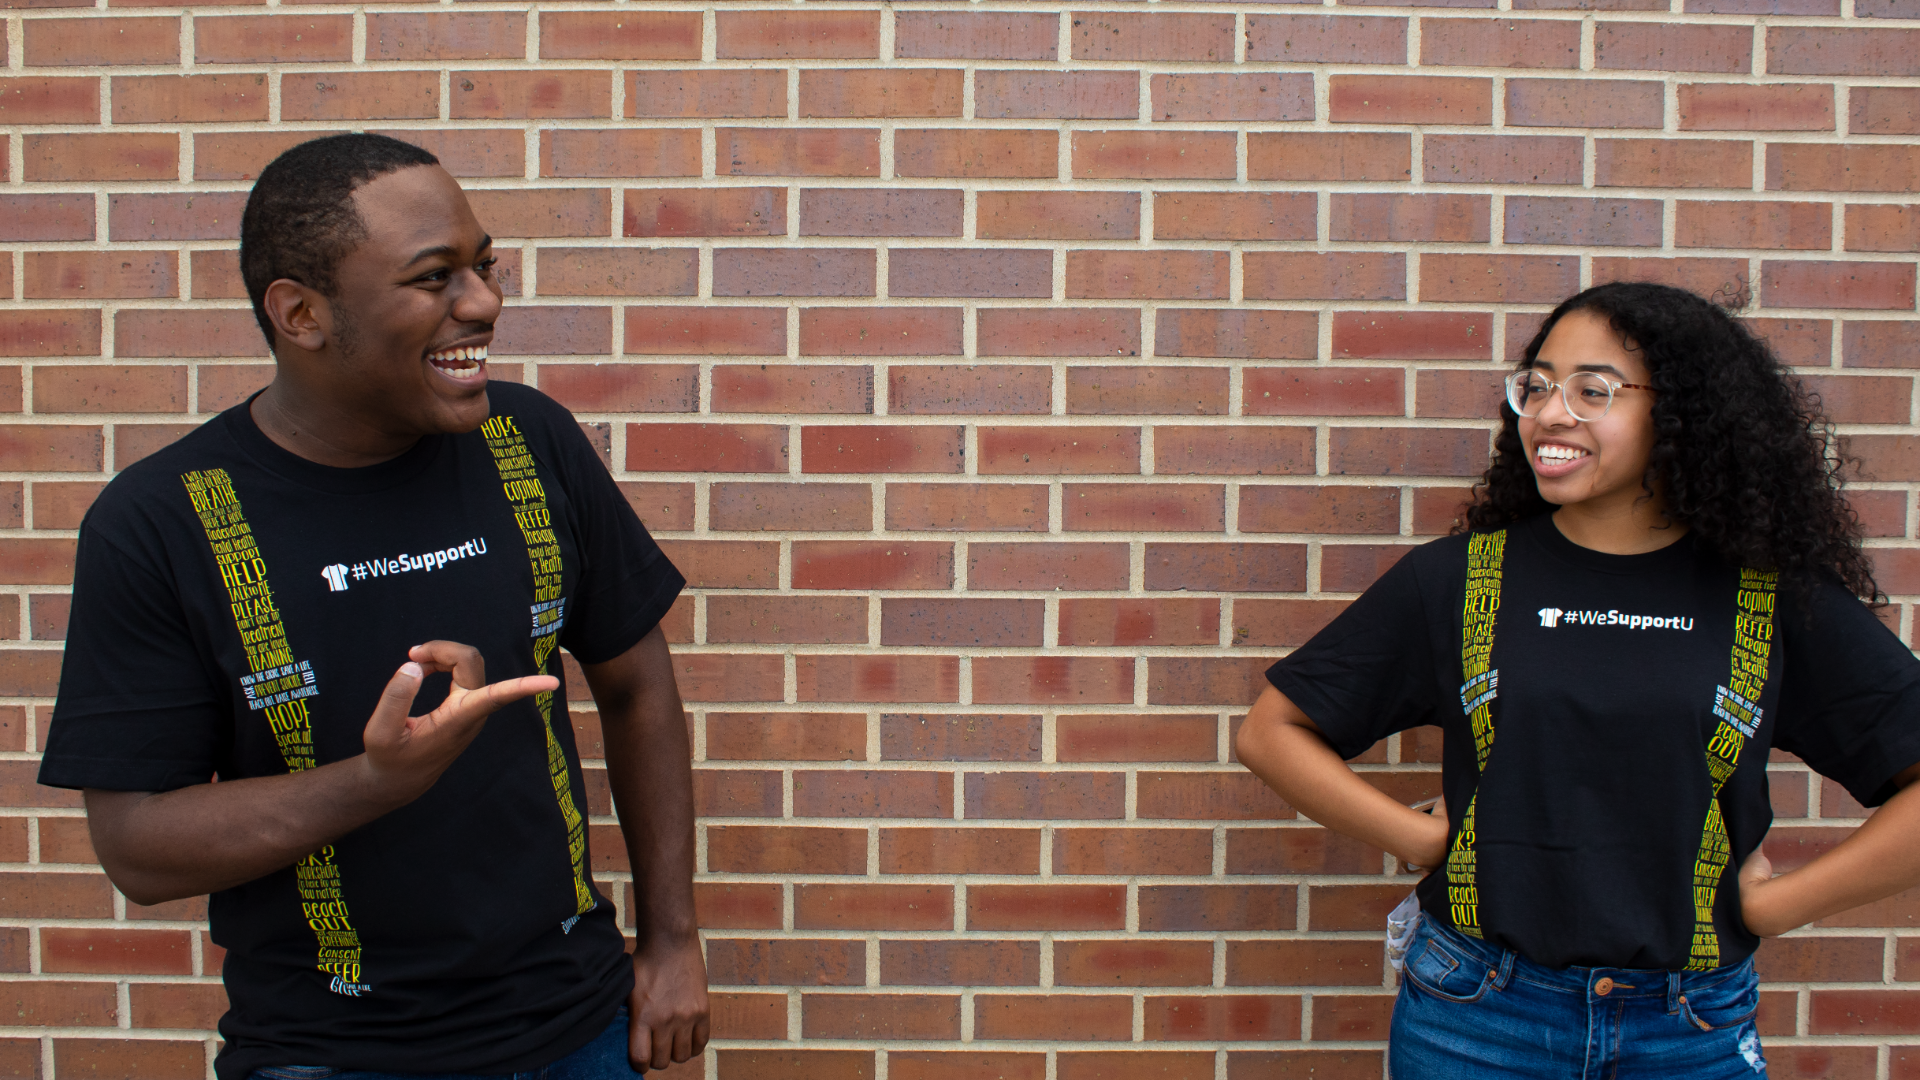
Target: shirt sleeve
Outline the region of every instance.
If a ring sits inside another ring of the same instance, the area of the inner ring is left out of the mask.
[[[1811,625],[1795,608],[1784,605],[1777,623],[1785,644],[1774,745],[1800,757],[1819,773],[1839,783],[1862,805],[1877,806],[1893,794],[1892,778],[1920,760],[1920,661],[1864,604],[1837,585],[1822,582],[1813,592]]]
[[[1413,554],[1401,559],[1325,628],[1266,672],[1270,682],[1309,717],[1343,759],[1355,758],[1387,735],[1439,721],[1436,681],[1428,621]]]
[[[685,579],[657,545],[570,414],[555,403],[554,434],[579,543],[582,568],[579,584],[570,601],[560,643],[583,664],[601,663],[621,655],[648,634],[666,614],[685,585]]]
[[[41,765],[38,782],[55,787],[142,791],[162,791],[207,782],[219,769],[229,742],[231,702],[212,681],[171,579],[136,554],[83,526],[78,540],[72,605],[55,711]]]

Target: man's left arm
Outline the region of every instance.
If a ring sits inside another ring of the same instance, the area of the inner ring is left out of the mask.
[[[630,999],[630,1060],[637,1069],[662,1069],[702,1053],[710,1034],[707,980],[693,905],[692,879],[696,864],[690,747],[670,654],[659,626],[617,658],[582,667],[599,708],[609,781],[632,867],[636,946],[632,958],[636,983]]]

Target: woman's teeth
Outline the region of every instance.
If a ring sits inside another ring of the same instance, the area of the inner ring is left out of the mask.
[[[1543,464],[1554,465],[1566,463],[1590,455],[1589,451],[1561,445],[1541,445],[1536,448],[1536,458]]]
[[[431,363],[454,377],[467,377],[477,373],[489,356],[486,346],[451,349],[430,354],[428,358]]]

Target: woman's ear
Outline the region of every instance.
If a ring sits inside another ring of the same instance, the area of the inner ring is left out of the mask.
[[[284,277],[269,284],[264,297],[264,308],[276,332],[276,343],[283,342],[307,352],[318,352],[327,344],[331,321],[330,303],[318,291]]]

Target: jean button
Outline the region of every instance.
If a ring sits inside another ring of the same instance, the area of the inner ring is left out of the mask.
[[[1594,985],[1594,992],[1600,996],[1604,996],[1609,995],[1614,986],[1613,980],[1609,977],[1601,977]]]

